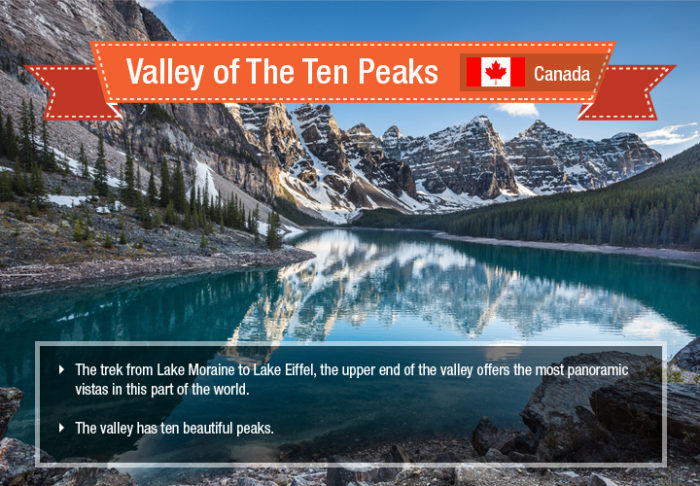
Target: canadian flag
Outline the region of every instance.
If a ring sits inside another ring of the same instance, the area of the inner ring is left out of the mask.
[[[525,57],[467,57],[466,66],[466,83],[467,87],[520,87],[525,86]]]

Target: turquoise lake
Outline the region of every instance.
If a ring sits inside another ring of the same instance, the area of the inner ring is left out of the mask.
[[[291,242],[318,255],[312,260],[274,270],[236,271],[68,288],[0,297],[0,386],[16,386],[26,393],[21,409],[12,422],[8,435],[33,443],[34,341],[61,340],[224,341],[235,343],[250,341],[472,341],[480,344],[557,341],[593,341],[617,343],[646,340],[666,341],[669,357],[700,333],[700,265],[616,255],[589,254],[489,246],[439,240],[424,232],[345,230],[313,230]],[[517,402],[498,412],[515,420],[524,403]]]

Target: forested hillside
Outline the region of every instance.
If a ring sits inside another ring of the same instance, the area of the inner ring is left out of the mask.
[[[409,216],[387,211],[366,213],[354,223],[361,226],[414,228],[443,230],[453,234],[508,239],[606,244],[625,246],[636,246],[700,248],[700,143],[633,178],[599,190],[540,197],[435,217]]]

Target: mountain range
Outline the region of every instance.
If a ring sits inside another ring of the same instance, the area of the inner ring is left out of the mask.
[[[399,127],[393,126],[377,137],[362,123],[345,131],[339,128],[328,105],[303,105],[290,112],[283,104],[230,105],[229,111],[246,132],[247,139],[258,148],[256,155],[275,158],[279,169],[278,181],[287,196],[305,208],[313,209],[327,219],[342,222],[353,217],[360,209],[390,208],[409,213],[437,213],[470,208],[529,196],[596,189],[625,179],[662,161],[659,153],[649,147],[635,134],[625,132],[600,141],[579,139],[550,127],[540,120],[508,142],[504,142],[487,117],[479,116],[464,124],[456,125],[423,137],[402,136]]]
[[[335,223],[349,222],[364,209],[389,208],[405,213],[422,214],[444,213],[532,196],[600,188],[625,179],[661,162],[661,156],[633,133],[621,133],[599,141],[580,139],[552,128],[539,120],[513,139],[505,142],[485,115],[425,136],[404,136],[396,125],[377,137],[363,123],[346,130],[340,129],[328,105],[303,105],[291,111],[281,104],[122,104],[123,122],[100,122],[105,135],[109,173],[120,174],[127,142],[135,155],[145,179],[149,165],[182,161],[189,180],[213,184],[216,193],[226,197],[236,193],[248,207],[260,202],[263,219],[270,206],[279,207],[283,199],[309,215]],[[24,68],[23,64],[92,64],[89,42],[93,40],[175,40],[169,30],[152,12],[133,1],[112,1],[92,2],[84,0],[49,2],[32,0],[28,2],[2,2],[0,10],[0,106],[17,116],[22,98],[32,98],[36,107],[46,106],[46,93]],[[60,150],[74,157],[83,143],[91,160],[95,159],[97,122],[73,122],[49,123],[50,136]]]

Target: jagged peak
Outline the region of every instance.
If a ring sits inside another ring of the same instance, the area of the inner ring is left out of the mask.
[[[321,114],[330,114],[331,110],[329,104],[316,104],[316,105],[309,103],[304,103],[293,111],[295,113],[306,113],[311,112]]]
[[[548,125],[541,119],[537,119],[533,124],[524,131],[518,134],[513,140],[524,138],[532,138],[541,140],[547,137],[563,137],[573,139],[573,135],[567,133],[553,128]]]
[[[490,119],[485,115],[479,115],[473,118],[472,118],[468,124],[473,125],[471,124],[488,125],[492,125]]]
[[[551,130],[556,131],[548,125],[542,120],[541,119],[537,119],[531,126],[526,129],[524,133],[532,132],[535,131],[539,132],[544,131],[549,131]]]
[[[372,131],[363,123],[362,122],[355,125],[349,129],[347,133],[351,135],[361,134],[362,135],[373,135]]]
[[[548,126],[544,121],[540,119],[536,119],[534,123],[533,123],[531,127],[537,126],[548,127]]]
[[[630,132],[620,132],[609,138],[612,139],[628,139],[628,138],[637,140],[638,139],[642,140],[641,139],[637,134]]]
[[[392,125],[386,130],[382,136],[382,139],[386,138],[387,136],[391,138],[402,138],[403,136],[398,126],[396,125]]]

